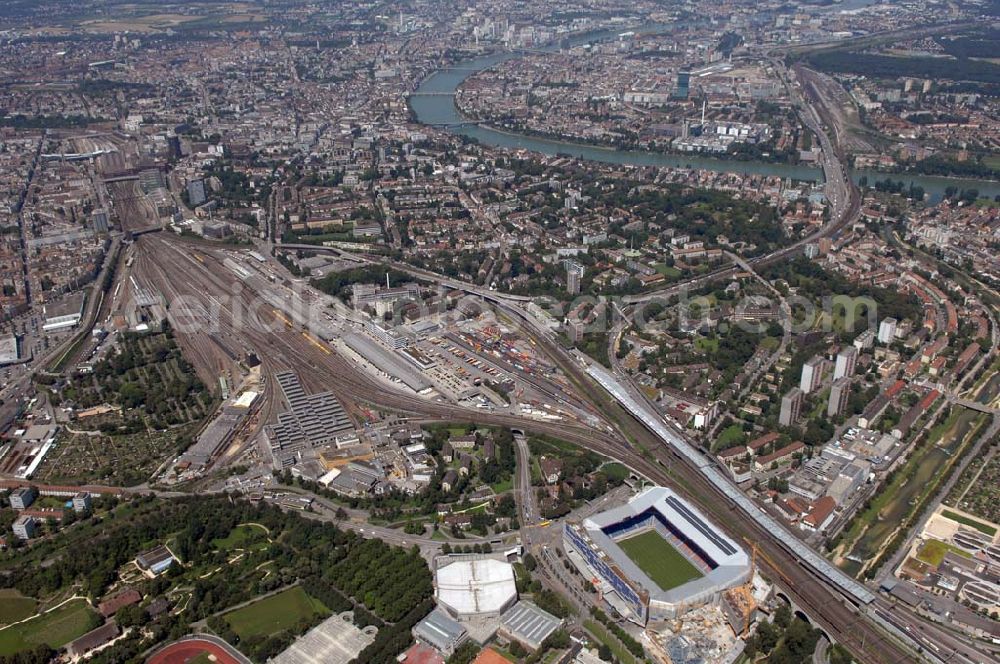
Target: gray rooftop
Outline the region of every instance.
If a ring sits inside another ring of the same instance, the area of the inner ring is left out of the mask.
[[[220,447],[228,441],[231,435],[247,413],[247,409],[231,406],[225,406],[216,418],[212,420],[199,436],[197,441],[182,455],[182,459],[195,464],[205,464]]]
[[[295,373],[289,371],[277,373],[274,377],[282,392],[283,397],[289,406],[289,410],[279,414],[277,423],[268,427],[268,436],[273,452],[283,456],[305,449],[309,449],[335,442],[336,436],[352,429],[352,425],[340,402],[330,393],[326,392],[307,395]]]
[[[501,626],[509,636],[529,646],[533,649],[537,649],[545,639],[562,625],[562,621],[557,617],[541,609],[529,601],[520,601],[505,612],[501,618]]]
[[[361,335],[353,333],[345,335],[344,340],[347,346],[385,373],[399,380],[415,392],[421,392],[431,387],[431,383],[418,371],[410,365],[396,353],[381,346]]]
[[[19,346],[17,337],[12,334],[0,338],[0,364],[5,364],[17,362],[19,358]]]
[[[44,315],[47,320],[63,316],[74,315],[82,315],[85,301],[85,293],[82,291],[70,294],[56,301],[50,303],[46,303],[44,307]]]
[[[466,629],[459,623],[453,619],[441,608],[435,608],[431,613],[416,625],[413,629],[414,636],[439,650],[444,651],[452,650],[463,638],[466,634]]]

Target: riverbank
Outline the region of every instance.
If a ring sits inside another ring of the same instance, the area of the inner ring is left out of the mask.
[[[803,182],[821,182],[822,172],[819,168],[770,162],[725,160],[698,155],[680,155],[643,151],[609,148],[507,132],[487,126],[457,126],[474,120],[465,116],[455,104],[455,93],[466,79],[509,59],[520,57],[517,53],[499,53],[477,57],[450,65],[429,75],[409,98],[410,110],[419,123],[446,127],[453,133],[474,139],[483,145],[516,150],[526,150],[553,157],[563,155],[601,163],[703,170],[715,172],[768,176]],[[896,179],[906,184],[924,188],[931,204],[939,202],[948,188],[977,189],[980,195],[991,198],[1000,195],[1000,182],[995,181],[905,174],[897,174]],[[870,183],[894,175],[872,170],[851,170],[850,174],[855,183],[866,177]],[[580,38],[581,42],[600,40],[605,33]]]

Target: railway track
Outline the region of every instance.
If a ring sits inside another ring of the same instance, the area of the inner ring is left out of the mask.
[[[881,631],[859,607],[847,603],[828,583],[806,567],[772,535],[750,520],[739,518],[730,500],[685,460],[611,399],[550,337],[525,330],[573,383],[623,435],[571,423],[538,421],[507,414],[478,411],[445,403],[437,403],[394,390],[359,370],[350,360],[316,345],[292,326],[252,318],[236,324],[231,307],[237,304],[246,311],[252,310],[253,293],[233,286],[234,277],[216,256],[207,255],[199,262],[162,236],[150,235],[139,239],[141,265],[172,302],[182,297],[190,302],[218,303],[216,324],[223,335],[233,335],[268,361],[269,368],[287,368],[297,372],[308,390],[329,390],[347,405],[368,404],[420,418],[444,421],[472,421],[482,424],[507,426],[540,434],[556,436],[623,463],[653,482],[671,484],[708,514],[735,539],[756,543],[762,553],[762,570],[833,638],[847,646],[866,664],[892,664],[915,661],[911,652]],[[184,280],[171,279],[169,275],[183,269]],[[235,293],[231,301],[221,297]],[[258,316],[268,308],[258,307]]]

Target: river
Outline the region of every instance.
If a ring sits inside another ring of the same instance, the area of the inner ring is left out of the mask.
[[[439,70],[428,76],[410,97],[409,102],[418,122],[431,125],[447,125],[449,131],[472,138],[486,145],[511,149],[524,149],[548,155],[567,155],[605,163],[682,168],[688,167],[720,172],[764,175],[813,182],[822,181],[822,170],[812,167],[754,161],[725,160],[693,155],[680,155],[637,150],[621,150],[510,133],[475,124],[462,125],[469,121],[455,106],[454,93],[464,80],[474,74],[521,55],[510,52],[472,58]],[[940,201],[947,187],[952,186],[962,189],[977,189],[982,196],[994,197],[1000,194],[1000,182],[994,181],[901,174],[890,174],[873,171],[851,171],[855,182],[866,176],[870,183],[889,178],[922,187],[933,203]],[[578,36],[569,40],[572,45],[611,38],[615,33],[608,31]]]

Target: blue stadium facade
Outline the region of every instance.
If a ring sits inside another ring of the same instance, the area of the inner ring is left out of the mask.
[[[629,620],[641,624],[675,618],[690,609],[718,600],[724,590],[745,583],[752,573],[751,561],[745,552],[695,509],[666,487],[652,487],[637,495],[626,505],[606,511],[577,523],[567,523],[564,527],[564,545],[571,559],[583,573],[595,581],[608,604]],[[653,529],[701,570],[702,576],[674,588],[663,589],[648,577],[615,542]]]

